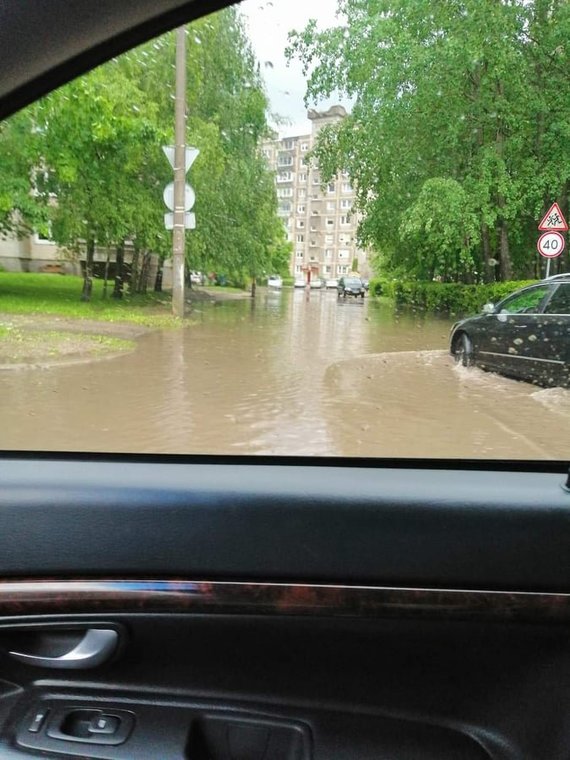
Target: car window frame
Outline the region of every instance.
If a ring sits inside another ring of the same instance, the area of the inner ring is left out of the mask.
[[[496,314],[502,314],[502,310],[508,302],[526,293],[536,289],[546,287],[547,291],[539,303],[536,311],[532,312],[523,312],[515,313],[505,312],[510,317],[536,315],[543,313],[546,306],[556,289],[556,285],[552,283],[546,283],[542,282],[528,286],[508,296],[497,304],[496,310]]]
[[[568,282],[562,282],[554,283],[554,287],[550,296],[546,302],[542,306],[542,313],[547,316],[553,316],[570,317],[570,310],[568,313],[560,312],[546,312],[546,309],[554,297],[561,287],[565,287],[570,289],[570,278]]]

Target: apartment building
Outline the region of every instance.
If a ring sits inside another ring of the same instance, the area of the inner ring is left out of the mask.
[[[288,239],[293,243],[290,271],[295,278],[312,278],[334,279],[351,272],[354,259],[358,259],[358,269],[363,276],[368,275],[366,252],[358,248],[356,241],[357,217],[352,211],[355,194],[347,174],[341,174],[323,187],[319,167],[309,164],[306,157],[314,145],[319,131],[324,125],[336,122],[346,117],[346,111],[342,106],[336,105],[324,112],[309,110],[307,115],[312,124],[310,134],[266,141],[261,148],[275,176],[278,200],[278,212],[286,227]]]

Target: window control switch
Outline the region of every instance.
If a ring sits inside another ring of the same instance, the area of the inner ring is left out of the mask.
[[[28,720],[28,731],[32,733],[38,733],[42,728],[49,713],[49,708],[45,707],[38,707],[29,715]]]
[[[77,706],[77,707],[64,707],[55,711],[48,722],[47,733],[50,738],[68,742],[77,742],[96,745],[119,745],[125,742],[129,736],[134,726],[134,715],[130,711]]]
[[[120,718],[114,715],[99,714],[91,720],[88,726],[88,730],[91,734],[114,735],[118,732],[121,724]]]

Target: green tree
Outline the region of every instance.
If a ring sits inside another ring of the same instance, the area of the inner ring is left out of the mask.
[[[161,146],[173,142],[174,36],[171,32],[116,59],[55,92],[1,127],[0,136],[0,168],[5,170],[0,181],[0,230],[25,234],[51,221],[51,235],[60,246],[87,253],[82,298],[89,299],[95,249],[102,246],[116,248],[117,272],[113,296],[123,296],[123,255],[126,241],[133,242],[134,254],[131,276],[131,291],[140,290],[150,251],[168,257],[172,238],[164,228],[163,187],[173,178]],[[230,8],[194,23],[188,30],[187,78],[188,84],[188,142],[201,150],[188,178],[196,192],[197,229],[187,233],[187,263],[191,269],[223,271],[254,278],[267,269],[276,253],[276,196],[272,177],[260,155],[259,142],[267,133],[267,102],[259,72],[238,11]]]
[[[57,201],[49,206],[52,223],[52,236],[58,244],[76,250],[85,245],[86,261],[82,298],[89,301],[95,246],[117,246],[119,266],[125,241],[136,233],[136,222],[141,220],[141,209],[148,211],[148,183],[143,181],[147,151],[155,152],[160,140],[158,130],[153,120],[153,106],[119,68],[111,64],[100,68],[62,88],[41,101],[36,107],[35,118],[43,136],[36,159],[47,167],[46,178],[43,187],[44,201],[53,196]]]
[[[292,32],[289,54],[302,58],[308,77],[307,97],[314,100],[340,90],[355,99],[352,115],[341,124],[322,129],[315,153],[327,179],[341,169],[348,171],[358,190],[357,208],[363,216],[360,232],[361,241],[379,251],[386,267],[405,266],[412,274],[416,269],[415,252],[401,246],[414,232],[407,222],[415,211],[426,210],[426,192],[436,192],[435,205],[446,195],[460,203],[463,217],[460,226],[469,223],[469,246],[464,245],[465,236],[436,235],[430,227],[431,244],[447,246],[432,257],[455,258],[490,279],[495,275],[492,259],[498,259],[500,278],[529,274],[537,259],[531,240],[536,237],[536,220],[548,197],[568,202],[568,131],[570,127],[570,87],[567,73],[570,24],[569,4],[560,0],[467,0],[433,3],[428,0],[339,0],[340,26],[320,32],[313,21],[301,32]],[[472,234],[473,214],[478,231]]]
[[[37,147],[41,142],[41,136],[31,116],[34,112],[30,108],[27,112],[19,113],[9,120],[0,123],[0,235],[12,235],[18,237],[29,235],[35,231],[47,234],[49,229],[47,207],[39,198],[38,188],[44,180],[41,162],[37,161],[38,151]]]

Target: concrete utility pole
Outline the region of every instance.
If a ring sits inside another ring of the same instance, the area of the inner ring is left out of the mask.
[[[184,280],[185,262],[185,177],[186,173],[185,162],[186,134],[186,31],[185,27],[179,27],[176,31],[176,61],[175,84],[175,142],[174,165],[174,200],[172,276],[172,306],[174,317],[184,317],[184,304],[185,284]]]

